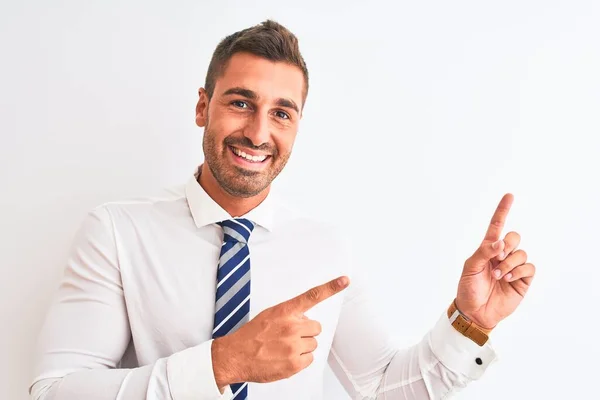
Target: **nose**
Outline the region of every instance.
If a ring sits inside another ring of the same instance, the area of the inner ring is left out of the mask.
[[[249,121],[244,131],[244,136],[250,140],[254,146],[259,146],[269,142],[270,135],[268,115],[261,113],[255,113],[253,117]]]

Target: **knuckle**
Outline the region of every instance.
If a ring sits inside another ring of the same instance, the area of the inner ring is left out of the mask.
[[[315,322],[315,330],[316,334],[314,335],[320,335],[318,334],[322,333],[322,326],[320,322],[316,321]]]
[[[274,311],[271,317],[280,319],[284,319],[289,317],[290,315],[294,313],[295,305],[291,303],[285,303],[287,304],[283,304],[275,310]]]
[[[522,259],[526,260],[527,258],[527,254],[525,250],[520,249],[516,252]]]
[[[306,294],[307,298],[311,301],[318,301],[320,298],[320,291],[316,288],[311,288]]]
[[[519,233],[514,231],[510,231],[512,232],[507,233],[506,237],[511,239],[517,242],[520,241],[521,237]]]
[[[296,328],[293,324],[289,323],[284,323],[281,328],[281,331],[282,335],[287,336],[292,336],[296,332]]]
[[[504,274],[506,273],[514,268],[509,262],[505,261],[504,261],[500,263],[497,268]]]
[[[303,369],[304,367],[302,360],[300,357],[295,357],[290,359],[289,360],[289,369],[293,371],[299,371]]]
[[[268,329],[270,325],[270,320],[267,318],[260,318],[262,319],[258,320],[259,324],[260,327],[263,331]]]
[[[283,351],[285,355],[288,359],[293,359],[294,356],[297,352],[295,344],[293,342],[289,342],[285,344],[283,348]]]
[[[281,315],[283,315],[285,310],[288,306],[285,304],[279,304],[277,305],[269,308],[262,311],[259,315],[262,315],[265,319],[269,319],[276,318]]]
[[[338,289],[338,287],[336,281],[332,281],[327,284],[328,289],[332,292],[336,292]]]
[[[496,228],[503,228],[504,224],[502,220],[498,218],[499,219],[495,218],[491,220],[490,225],[491,225]]]
[[[503,275],[514,268],[510,263],[506,262],[502,262],[498,267],[502,272]]]

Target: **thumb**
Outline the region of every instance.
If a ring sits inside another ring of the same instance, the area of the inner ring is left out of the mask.
[[[495,242],[488,242],[490,241],[483,242],[473,255],[469,258],[465,264],[465,272],[478,272],[492,259],[504,251],[505,244],[503,240],[499,240]]]

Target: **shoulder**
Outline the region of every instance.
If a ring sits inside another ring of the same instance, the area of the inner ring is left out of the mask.
[[[187,200],[185,194],[185,185],[177,185],[160,189],[155,193],[106,202],[98,205],[90,211],[90,215],[106,218],[114,222],[125,219],[134,219],[159,217],[162,215],[185,214],[187,209]]]

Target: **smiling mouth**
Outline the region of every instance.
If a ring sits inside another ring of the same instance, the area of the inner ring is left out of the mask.
[[[232,146],[228,146],[232,151],[234,155],[248,162],[253,163],[261,163],[271,157],[270,155],[252,155],[248,154],[243,151]]]

